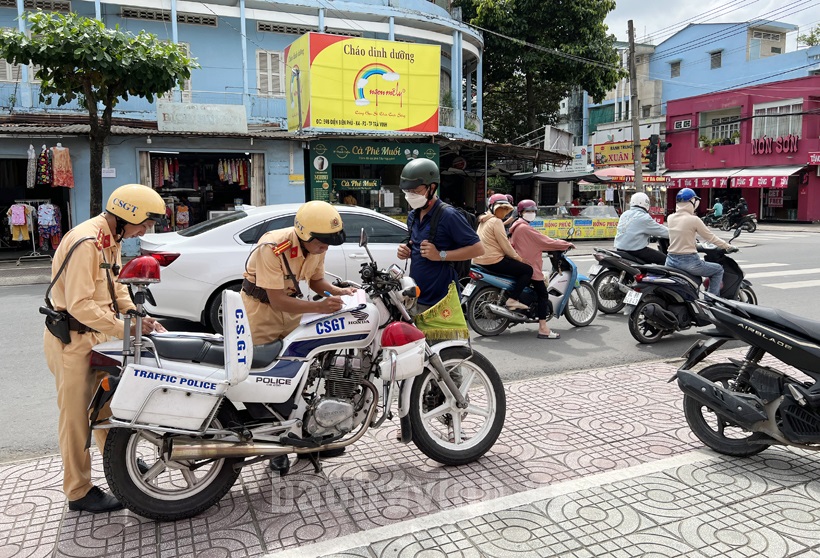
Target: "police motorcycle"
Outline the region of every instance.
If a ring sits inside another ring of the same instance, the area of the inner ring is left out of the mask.
[[[707,293],[697,304],[714,328],[700,332],[708,338],[696,342],[684,355],[685,361],[670,381],[677,379],[679,388],[684,392],[683,407],[687,423],[696,437],[708,447],[722,454],[741,457],[755,455],[771,445],[786,445],[817,451],[820,445],[820,322],[775,309],[715,297]],[[749,346],[744,357],[706,366],[695,373],[694,368],[708,356],[728,341],[739,340]],[[801,378],[794,377],[788,371],[761,364],[761,359],[768,353],[784,364],[806,375]]]
[[[137,257],[123,267],[118,279],[135,289],[136,336],[129,336],[131,316],[125,319],[125,340],[96,345],[91,358],[92,368],[110,372],[98,388],[90,407],[93,428],[110,428],[104,452],[104,470],[109,487],[126,508],[149,519],[168,521],[191,517],[217,504],[237,480],[241,468],[278,455],[309,453],[317,472],[321,469],[314,452],[337,449],[356,443],[369,430],[393,418],[392,404],[397,401],[402,443],[413,442],[425,456],[442,464],[458,466],[477,460],[495,444],[505,420],[506,402],[502,381],[493,365],[466,341],[446,341],[430,346],[407,312],[418,295],[417,285],[396,266],[380,270],[367,249],[367,237],[363,230],[360,242],[372,260],[361,267],[361,284],[337,282],[340,286],[357,286],[362,303],[349,304],[334,314],[304,316],[296,330],[282,340],[254,347],[240,294],[227,289],[223,294],[225,334],[171,333],[140,334],[147,284],[159,281],[159,268],[150,256]],[[108,401],[113,415],[109,420],[96,420],[99,410]]]
[[[472,265],[470,272],[470,282],[462,292],[462,302],[466,309],[465,316],[471,328],[481,336],[495,336],[518,324],[525,323],[538,323],[536,293],[530,286],[526,287],[519,298],[520,302],[528,306],[528,310],[510,310],[504,304],[507,297],[506,292],[514,285],[514,279],[496,274],[478,265]],[[552,271],[547,280],[549,299],[547,319],[563,316],[574,326],[581,327],[589,325],[595,318],[598,308],[595,291],[586,276],[579,274],[576,266],[563,251],[548,252],[552,267]]]
[[[635,284],[632,290],[626,294],[624,301],[626,305],[624,312],[629,315],[629,330],[634,339],[643,344],[655,343],[664,336],[696,326],[703,326],[709,323],[708,317],[697,303],[702,278],[673,267],[639,264],[635,266],[640,272],[634,279]],[[720,264],[724,268],[724,273],[720,296],[730,300],[737,300],[751,304],[757,304],[757,297],[749,281],[744,278],[744,274],[737,262],[728,256],[726,251],[710,243],[698,243],[697,250],[703,254],[706,261]],[[740,235],[740,229],[736,229],[730,243]]]
[[[622,311],[625,305],[624,299],[627,293],[631,291],[634,284],[634,277],[641,272],[634,265],[649,263],[631,254],[614,249],[610,250],[595,247],[593,256],[597,262],[590,267],[589,278],[596,292],[599,311],[606,314],[612,314]],[[650,242],[657,241],[660,251],[665,254],[669,243],[668,239],[651,237]]]

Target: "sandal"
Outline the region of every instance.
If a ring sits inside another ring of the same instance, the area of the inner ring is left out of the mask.
[[[537,336],[538,339],[558,339],[560,338],[560,334],[558,332],[552,331],[548,334],[543,334],[539,333]]]

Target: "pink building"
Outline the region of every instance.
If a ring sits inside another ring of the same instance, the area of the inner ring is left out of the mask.
[[[714,198],[733,201],[744,196],[750,209],[762,220],[781,221],[820,221],[820,76],[808,77],[758,85],[671,101],[667,104],[666,141],[672,144],[665,156],[668,182],[672,186],[667,192],[668,207],[674,208],[674,198],[679,188],[688,187],[695,189],[702,198],[701,211],[711,206]]]

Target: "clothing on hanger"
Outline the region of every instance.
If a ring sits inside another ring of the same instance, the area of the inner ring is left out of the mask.
[[[26,185],[28,189],[34,189],[36,182],[37,158],[35,149],[31,144],[27,152],[27,162]]]
[[[52,168],[51,153],[44,144],[41,151],[37,159],[36,178],[36,184],[41,185],[52,185]]]
[[[56,147],[51,148],[52,158],[52,187],[63,187],[74,188],[74,183],[73,171],[71,162],[69,149],[57,144]]]

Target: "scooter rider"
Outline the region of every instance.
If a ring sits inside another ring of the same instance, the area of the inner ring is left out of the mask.
[[[707,241],[712,243],[729,252],[737,251],[737,248],[727,243],[713,234],[695,213],[699,203],[700,199],[692,189],[684,188],[676,196],[676,212],[668,217],[670,244],[666,261],[667,266],[683,270],[697,276],[710,277],[709,293],[719,296],[724,272],[723,267],[716,263],[703,261],[697,253],[696,240],[696,235]]]
[[[539,320],[538,339],[560,339],[560,333],[550,330],[546,321],[549,305],[549,298],[543,271],[543,259],[542,252],[547,251],[564,251],[576,247],[571,243],[563,240],[553,239],[539,232],[530,225],[537,215],[537,204],[532,200],[526,199],[518,202],[517,211],[519,218],[512,225],[510,229],[512,246],[522,259],[532,267],[532,275],[531,284],[538,298],[537,309],[537,316]]]
[[[343,305],[340,296],[352,294],[356,289],[336,287],[325,279],[324,266],[325,255],[329,247],[341,245],[346,238],[340,213],[327,202],[315,200],[303,204],[296,213],[293,226],[268,232],[261,237],[247,260],[241,294],[255,345],[266,344],[286,336],[298,326],[302,314],[312,312],[326,314],[340,310]],[[288,455],[281,455],[270,460],[271,469],[286,475],[290,467]],[[310,289],[319,294],[330,293],[319,301],[304,300],[299,283],[303,280],[308,281]],[[333,455],[323,453],[327,458]]]
[[[637,192],[630,198],[630,209],[626,211],[620,216],[614,243],[614,249],[634,256],[643,262],[664,265],[666,260],[664,254],[648,246],[651,236],[669,238],[669,232],[667,227],[656,222],[649,214],[650,200],[646,193]]]
[[[733,227],[739,223],[742,219],[742,218],[748,214],[748,206],[746,202],[745,198],[741,197],[738,201],[737,205],[730,211],[728,216],[729,220],[730,227]]]
[[[91,483],[91,456],[86,447],[89,429],[88,405],[104,373],[91,370],[89,362],[93,346],[115,337],[122,338],[124,325],[118,314],[136,309],[124,284],[114,281],[121,265],[120,243],[122,239],[142,236],[155,222],[164,220],[166,207],[161,197],[151,188],[135,183],[116,188],[107,201],[105,212],[76,226],[65,235],[55,253],[52,264],[52,284],[49,303],[56,312],[66,313],[67,328],[61,341],[48,327],[44,333],[44,350],[47,364],[55,378],[59,411],[59,443],[64,472],[63,489],[69,502],[69,510],[96,513],[119,510],[123,505],[111,494],[106,493]],[[152,318],[144,317],[142,323],[142,333],[162,332],[166,329]],[[99,429],[92,431],[99,450],[103,451],[108,430]],[[107,404],[97,417],[103,419],[111,415]],[[141,470],[148,470],[141,460],[137,463]]]

